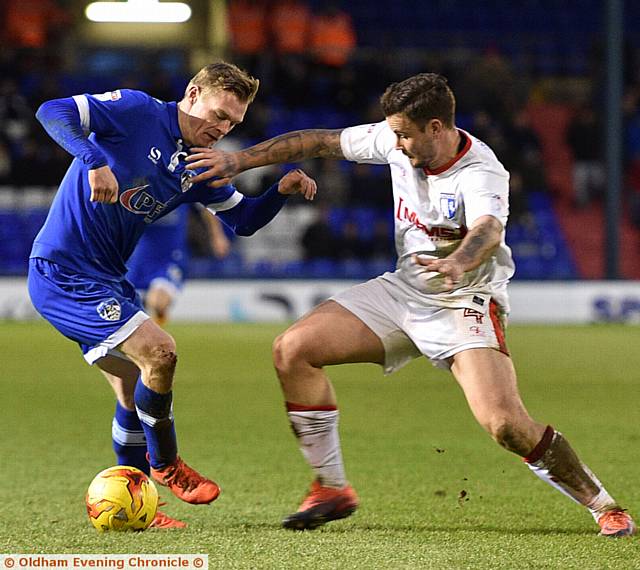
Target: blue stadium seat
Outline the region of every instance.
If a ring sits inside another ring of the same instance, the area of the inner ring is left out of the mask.
[[[334,235],[338,235],[342,232],[344,225],[348,219],[349,213],[346,208],[336,207],[332,207],[329,212],[328,217],[328,223],[331,230]]]
[[[335,261],[328,259],[315,259],[306,263],[306,272],[309,277],[320,278],[335,278],[337,273],[337,265]]]
[[[365,240],[371,239],[373,237],[375,224],[380,217],[379,212],[374,208],[359,207],[352,210],[352,214],[351,217],[357,226],[360,237]]]

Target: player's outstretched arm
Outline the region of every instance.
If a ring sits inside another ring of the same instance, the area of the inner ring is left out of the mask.
[[[310,158],[332,158],[339,159],[344,158],[340,144],[340,135],[342,130],[311,129],[286,133],[241,151],[233,152],[220,151],[210,148],[203,148],[199,147],[191,149],[192,154],[185,159],[190,163],[186,167],[191,170],[202,168],[208,169],[194,177],[192,181],[196,183],[216,177],[217,179],[209,184],[216,187],[228,184],[232,177],[246,170],[261,166],[272,164],[295,162]]]
[[[237,235],[246,236],[251,235],[271,221],[285,204],[289,195],[296,194],[301,194],[308,200],[312,200],[315,196],[317,187],[315,181],[309,177],[301,170],[295,169],[286,174],[280,181],[258,197],[244,197],[235,207],[217,213],[221,220],[230,227]]]
[[[501,241],[503,227],[501,222],[493,216],[485,215],[477,219],[461,242],[458,248],[450,255],[442,259],[424,258],[415,255],[414,261],[419,264],[425,266],[427,270],[440,273],[445,277],[445,290],[450,290],[460,282],[464,273],[476,268],[490,256]]]

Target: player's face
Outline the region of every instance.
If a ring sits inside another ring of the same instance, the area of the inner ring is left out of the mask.
[[[188,115],[181,125],[182,134],[186,143],[191,146],[211,147],[227,134],[237,125],[242,122],[248,107],[248,102],[241,102],[234,93],[226,91],[204,94],[201,89],[196,87],[193,91],[188,94],[188,103],[186,107],[181,109]]]
[[[396,135],[396,148],[402,151],[409,159],[413,168],[422,168],[426,167],[433,161],[437,154],[437,137],[434,135],[431,121],[422,129],[403,114],[395,114],[387,117],[386,120],[389,126]]]

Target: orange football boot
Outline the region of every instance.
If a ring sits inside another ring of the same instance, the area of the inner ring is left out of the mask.
[[[177,529],[184,528],[188,525],[185,522],[175,519],[164,513],[158,510],[149,528],[168,529]]]
[[[296,530],[312,530],[330,521],[345,518],[354,513],[358,505],[358,498],[353,488],[349,485],[341,489],[323,487],[317,480],[312,483],[310,491],[296,513],[287,516],[281,523],[284,528]]]
[[[601,528],[600,536],[619,537],[631,536],[636,533],[636,526],[632,518],[624,509],[619,508],[615,508],[607,511],[598,518],[598,523]]]
[[[155,469],[151,467],[151,475],[154,480],[161,485],[168,487],[175,496],[188,503],[195,504],[208,504],[214,501],[220,494],[220,487],[213,481],[201,475],[196,471],[190,467],[178,456],[175,462],[163,468]]]

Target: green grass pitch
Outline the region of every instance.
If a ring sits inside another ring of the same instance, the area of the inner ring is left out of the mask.
[[[189,506],[161,492],[167,512],[190,523],[186,530],[99,534],[89,525],[84,508],[83,493],[96,472],[114,463],[109,435],[114,398],[98,371],[85,365],[77,348],[44,323],[0,323],[2,434],[0,452],[0,553],[209,553],[210,568],[221,569],[416,569],[640,569],[640,538],[616,540],[597,537],[597,527],[587,512],[534,477],[517,457],[499,449],[474,421],[453,378],[421,359],[387,379],[375,365],[351,365],[329,368],[341,405],[341,435],[348,476],[361,497],[361,507],[355,515],[312,532],[296,533],[280,529],[279,519],[296,508],[312,478],[289,430],[270,357],[271,342],[285,325],[171,325],[170,330],[178,342],[179,360],[175,386],[175,410],[181,454],[190,463],[222,484],[222,497],[210,506]],[[613,495],[636,516],[640,515],[639,459],[640,433],[640,329],[613,325],[576,327],[511,327],[507,338],[519,373],[521,391],[531,415],[560,429]]]

